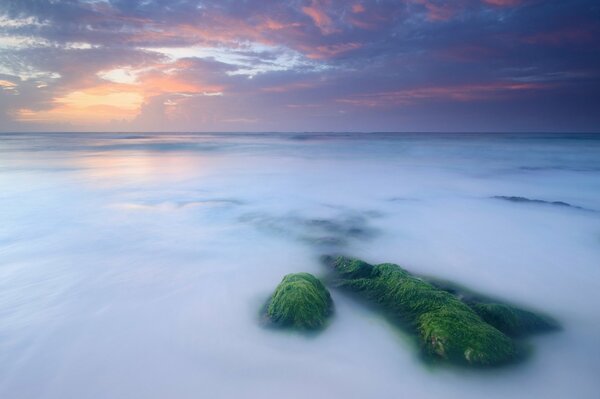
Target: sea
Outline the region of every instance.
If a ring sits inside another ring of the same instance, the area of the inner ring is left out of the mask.
[[[70,133],[0,133],[0,398],[16,399],[367,398],[600,398],[600,134],[511,133]],[[551,316],[561,323],[560,331],[529,337],[524,344],[530,353],[524,361],[505,367],[477,369],[424,361],[417,339],[330,282],[331,271],[319,260],[325,254],[345,254],[373,263],[394,262],[412,273],[447,280],[492,297]],[[325,279],[336,307],[327,327],[316,335],[271,328],[265,324],[264,305],[284,275],[304,271]]]

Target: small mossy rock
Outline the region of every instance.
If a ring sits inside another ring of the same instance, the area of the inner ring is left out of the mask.
[[[276,289],[269,302],[267,309],[267,317],[275,324],[284,327],[289,327],[304,330],[316,330],[324,327],[328,316],[332,313],[332,302],[330,294],[320,280],[308,273],[287,274]]]
[[[341,277],[340,286],[352,289],[378,304],[393,315],[408,322],[416,329],[426,352],[449,360],[476,365],[495,365],[507,362],[515,358],[516,351],[512,340],[500,331],[484,321],[468,306],[453,295],[432,285],[424,280],[414,276],[395,264],[382,264],[374,266],[359,260],[345,257],[329,258],[330,262]]]
[[[522,337],[534,333],[555,330],[559,328],[558,323],[547,316],[543,316],[535,313],[512,306],[500,303],[472,303],[471,307],[484,321],[506,334],[513,337]]]

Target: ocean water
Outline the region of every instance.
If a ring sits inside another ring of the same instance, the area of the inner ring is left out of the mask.
[[[0,134],[0,397],[5,399],[268,398],[598,398],[600,391],[600,136],[539,134],[57,134]],[[483,371],[422,363],[413,340],[338,290],[332,289],[336,310],[328,328],[314,337],[264,328],[259,311],[284,274],[303,271],[322,276],[327,273],[318,256],[333,252],[362,257],[369,262],[396,262],[414,273],[448,279],[474,289],[556,317],[563,326],[563,331],[531,337],[532,354],[527,361],[510,367]]]

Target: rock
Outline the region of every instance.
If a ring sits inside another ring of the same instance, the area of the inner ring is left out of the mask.
[[[287,274],[277,287],[268,304],[267,309],[267,316],[275,325],[303,330],[316,330],[324,327],[328,317],[332,312],[332,308],[333,304],[330,295],[328,291],[319,279],[308,273]]]
[[[559,323],[551,317],[541,313],[528,310],[507,303],[496,298],[492,298],[455,283],[428,277],[426,280],[436,287],[452,294],[460,299],[469,306],[487,323],[493,326],[510,337],[519,338],[525,337],[533,334],[558,330],[561,328]]]
[[[409,273],[396,264],[382,264],[374,266],[360,260],[344,257],[327,258],[340,277],[340,286],[350,289],[375,302],[395,317],[409,323],[417,331],[424,350],[428,354],[452,361],[474,365],[497,365],[513,360],[517,354],[513,341],[499,330],[487,323],[472,309],[455,296]]]
[[[469,304],[475,312],[487,323],[493,326],[504,333],[512,337],[521,337],[535,333],[555,330],[559,328],[558,323],[547,316],[541,315],[509,305],[501,303],[485,303],[478,302]]]
[[[590,211],[592,210],[561,201],[549,201],[537,199],[532,199],[524,197],[516,196],[492,196],[491,199],[497,199],[517,203],[533,204],[550,205],[555,206],[566,207],[581,210]]]

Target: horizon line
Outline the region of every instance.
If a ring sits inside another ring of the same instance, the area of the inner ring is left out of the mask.
[[[9,134],[32,134],[36,133],[45,134],[600,134],[600,130],[596,131],[544,131],[540,130],[528,131],[480,131],[476,130],[460,131],[345,131],[341,130],[337,131],[244,131],[189,131],[185,130],[171,131],[138,131],[134,130],[130,131],[125,130],[119,131],[77,131],[75,130],[71,131],[49,130],[45,131],[39,130],[33,130],[29,131],[0,131],[0,135]]]

